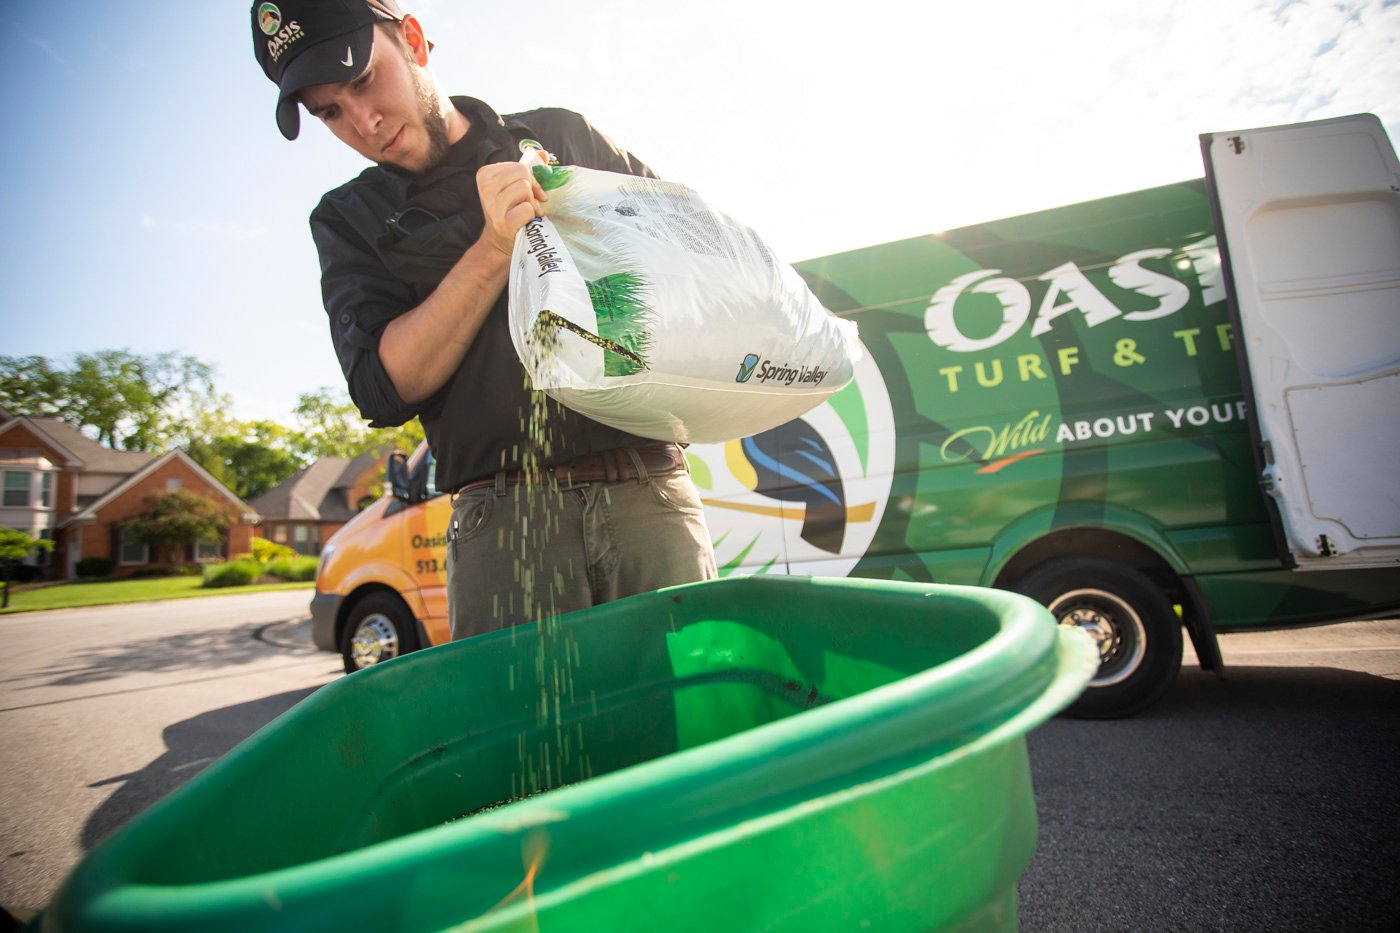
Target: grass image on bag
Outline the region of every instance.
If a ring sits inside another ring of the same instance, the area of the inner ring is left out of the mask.
[[[835,317],[821,305],[791,268],[780,262],[755,232],[709,206],[692,190],[676,183],[580,168],[535,166],[535,175],[550,194],[544,216],[527,224],[516,238],[509,285],[510,328],[515,347],[533,385],[565,405],[600,422],[643,436],[682,442],[713,442],[759,433],[798,417],[850,382],[861,351],[854,324]]]
[[[605,341],[604,376],[624,376],[633,375],[645,369],[655,315],[645,300],[646,280],[638,273],[619,272],[586,284],[598,321],[598,333]]]

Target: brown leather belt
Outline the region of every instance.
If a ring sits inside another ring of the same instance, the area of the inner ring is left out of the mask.
[[[616,483],[641,478],[633,456],[639,460],[647,476],[662,476],[686,469],[684,454],[677,444],[658,444],[643,447],[610,449],[577,457],[559,464],[534,471],[520,470],[509,470],[468,482],[452,490],[451,494],[455,496],[473,488],[494,485],[502,486],[528,483],[542,483],[551,481],[564,485],[592,482]]]

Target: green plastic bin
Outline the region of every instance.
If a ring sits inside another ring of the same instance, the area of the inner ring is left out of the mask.
[[[1075,699],[1099,663],[1091,641],[1026,598],[993,590],[848,579],[749,577],[672,588],[528,626],[418,652],[354,674],[322,688],[111,836],[80,863],[37,922],[44,931],[514,930],[649,931],[1015,929],[1017,882],[1034,852],[1036,821],[1024,734]]]

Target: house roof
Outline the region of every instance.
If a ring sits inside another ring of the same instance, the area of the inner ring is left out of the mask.
[[[340,487],[348,489],[356,485],[365,473],[382,462],[387,451],[379,450],[368,450],[349,460],[337,484]]]
[[[137,470],[93,502],[63,521],[62,525],[92,521],[100,510],[172,459],[178,459],[208,483],[210,487],[243,510],[244,522],[255,523],[260,519],[255,510],[250,513],[246,504],[182,450],[177,448],[160,457],[150,459],[143,468]]]
[[[5,409],[0,409],[0,437],[14,429],[26,430],[67,466],[75,466],[86,471],[129,473],[151,458],[149,454],[134,454],[130,451],[111,451],[54,417],[30,417],[26,415],[11,416]],[[105,457],[105,454],[118,454],[121,460]],[[107,466],[91,466],[90,461],[96,461]]]
[[[115,450],[107,447],[81,433],[78,429],[56,418],[45,417],[15,419],[28,422],[30,426],[48,437],[61,449],[80,461],[85,472],[129,474],[141,469],[155,459],[154,455],[145,452]]]
[[[377,464],[383,453],[368,451],[354,458],[324,457],[249,503],[265,520],[345,522],[354,517],[355,511],[346,494],[367,471]]]

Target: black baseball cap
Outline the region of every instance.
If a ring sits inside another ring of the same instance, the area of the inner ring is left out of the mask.
[[[296,139],[299,129],[298,91],[312,85],[349,81],[359,76],[368,64],[373,43],[373,25],[379,21],[401,21],[405,15],[394,0],[281,0],[277,2],[253,2],[251,13],[255,54],[267,77],[280,87],[276,113],[277,126],[288,140]]]

